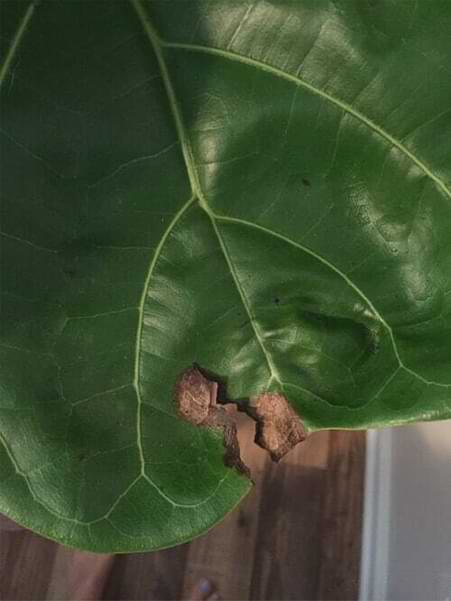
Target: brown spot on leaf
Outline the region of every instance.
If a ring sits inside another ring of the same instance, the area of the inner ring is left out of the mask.
[[[223,430],[225,448],[224,463],[229,467],[233,467],[250,478],[249,468],[241,461],[236,424],[225,408],[217,405],[218,384],[210,380],[194,366],[185,371],[180,377],[176,385],[175,396],[179,413],[182,418],[195,425],[213,428],[219,428]]]
[[[295,446],[306,438],[306,432],[301,421],[284,396],[276,393],[264,393],[257,397],[251,398],[247,409],[247,413],[256,420],[256,433],[255,442],[261,447],[269,452],[272,460],[277,462]]]
[[[213,398],[216,405],[217,384],[207,379],[197,368],[193,367],[183,372],[176,385],[175,395],[179,413],[186,421],[198,425],[205,421],[208,416]]]
[[[175,397],[179,414],[184,420],[201,427],[219,428],[223,431],[225,451],[224,462],[227,466],[236,468],[250,478],[249,468],[241,461],[236,423],[223,404],[218,404],[218,383],[210,379],[211,375],[204,370],[194,366],[182,373],[176,385],[175,392]],[[307,434],[301,421],[284,396],[277,393],[264,393],[256,397],[251,398],[247,404],[235,402],[241,411],[243,411],[256,422],[255,443],[269,452],[272,460],[277,462],[295,446],[306,438]],[[220,403],[235,403],[228,399],[222,382],[223,393]]]

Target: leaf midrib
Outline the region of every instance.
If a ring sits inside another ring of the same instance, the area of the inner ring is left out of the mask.
[[[144,30],[155,53],[158,62],[180,143],[193,195],[210,218],[213,228],[246,312],[269,369],[270,376],[267,386],[274,380],[281,384],[281,379],[271,356],[263,342],[263,336],[239,280],[223,239],[216,224],[215,217],[206,200],[201,188],[190,144],[183,121],[182,116],[171,79],[162,51],[163,45],[150,20],[148,13],[143,7],[140,0],[130,0],[133,6]]]
[[[4,82],[18,50],[20,46],[23,37],[30,22],[36,7],[40,1],[36,0],[30,3],[25,11],[23,16],[19,23],[19,25],[9,47],[3,64],[0,69],[0,89]]]

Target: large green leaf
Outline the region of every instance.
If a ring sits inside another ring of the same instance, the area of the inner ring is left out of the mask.
[[[227,379],[229,397],[239,399],[269,391],[284,394],[309,429],[371,427],[451,417],[451,3],[447,0],[296,0],[249,1],[163,0],[149,2],[85,1],[2,2],[2,284],[2,363],[0,413],[0,510],[32,529],[70,545],[100,551],[154,549],[179,543],[205,531],[231,509],[251,487],[248,478],[224,464],[221,431],[189,424],[178,417],[173,392],[177,377],[194,362]]]

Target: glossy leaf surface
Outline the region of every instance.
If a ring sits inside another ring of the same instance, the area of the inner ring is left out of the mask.
[[[179,420],[172,395],[177,376],[194,362],[227,379],[230,398],[241,399],[269,390],[284,394],[309,428],[364,428],[451,417],[451,5],[448,0],[365,0],[233,1],[161,0],[141,2],[2,2],[1,132],[2,142],[2,363],[0,411],[0,510],[38,532],[70,545],[100,551],[150,550],[179,543],[205,531],[236,505],[251,485],[244,476],[224,466],[221,434]]]

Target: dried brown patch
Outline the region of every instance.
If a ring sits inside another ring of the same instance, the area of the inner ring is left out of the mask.
[[[179,414],[187,421],[196,425],[200,424],[206,420],[209,414],[211,406],[216,405],[217,383],[208,380],[195,366],[182,373],[176,385],[175,393]]]
[[[219,428],[223,430],[225,451],[224,462],[228,467],[233,467],[250,478],[249,468],[241,461],[236,424],[232,418],[223,407],[217,404],[218,384],[205,376],[194,366],[183,372],[176,385],[175,396],[179,413],[182,418],[197,426]]]
[[[241,461],[236,424],[232,417],[226,410],[223,405],[218,405],[218,383],[211,380],[195,366],[182,373],[176,385],[175,394],[179,415],[187,421],[197,426],[219,428],[223,430],[225,451],[224,461],[227,466],[234,467],[249,477],[249,471],[246,465]],[[277,393],[264,393],[256,397],[251,398],[246,405],[242,404],[240,410],[245,411],[256,423],[255,441],[259,446],[268,451],[273,461],[277,462],[283,457],[295,446],[306,438],[307,434],[301,421],[284,396]],[[224,402],[233,402],[220,399]]]
[[[272,460],[277,462],[295,446],[306,438],[306,432],[301,421],[284,396],[276,393],[265,393],[257,397],[251,398],[247,410],[248,414],[256,420],[256,433],[255,442],[261,447],[269,452]]]

